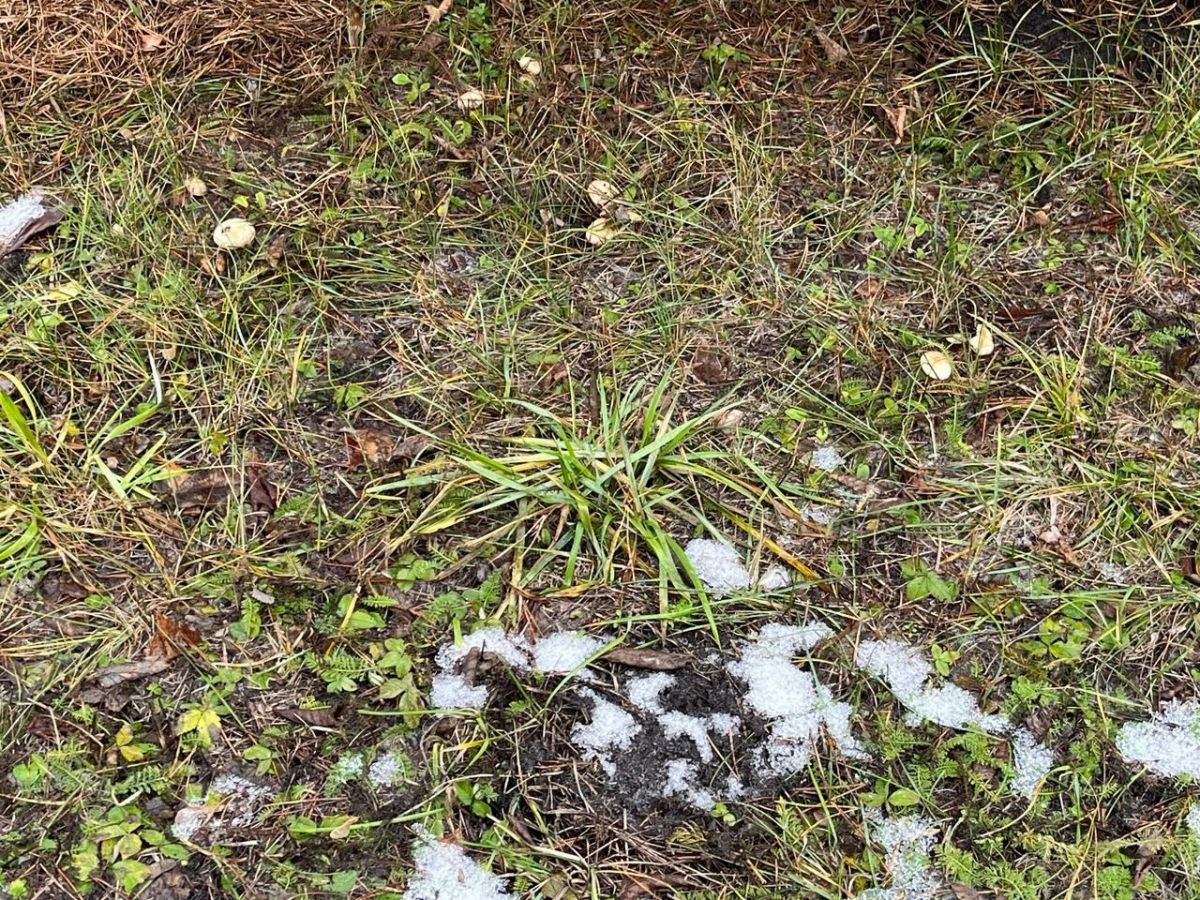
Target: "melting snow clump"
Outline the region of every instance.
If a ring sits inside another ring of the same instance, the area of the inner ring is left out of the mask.
[[[867,641],[860,644],[856,656],[858,666],[883,680],[909,712],[907,719],[911,725],[927,720],[948,728],[963,729],[973,724],[987,733],[1006,733],[1012,726],[1003,716],[984,714],[971,694],[951,682],[934,687],[926,683],[933,671],[930,663],[917,648],[904,642],[892,639],[879,641]]]
[[[609,777],[616,776],[616,765],[609,754],[614,750],[627,750],[631,746],[633,738],[641,731],[641,727],[628,712],[585,688],[581,694],[594,702],[590,724],[577,723],[572,730],[572,740],[583,749],[583,758],[596,760]]]
[[[675,677],[666,673],[658,672],[628,680],[626,688],[627,696],[636,707],[655,716],[667,739],[684,736],[694,742],[700,761],[707,763],[713,760],[713,752],[708,737],[710,732],[727,734],[739,728],[740,721],[737,717],[721,713],[702,717],[664,709],[660,699],[661,693],[674,683]]]
[[[1141,764],[1154,773],[1170,777],[1189,776],[1194,779],[1200,778],[1200,703],[1194,700],[1183,702],[1172,700],[1162,706],[1161,710],[1148,721],[1128,723],[1121,727],[1116,739],[1116,747],[1126,762]]]
[[[686,545],[685,554],[699,578],[715,597],[723,597],[737,590],[747,589],[751,582],[750,575],[737,551],[726,543],[708,539],[693,539]]]
[[[333,791],[350,782],[356,781],[363,776],[366,770],[366,760],[361,752],[340,755],[327,772],[325,786],[327,791]]]
[[[367,774],[368,779],[374,788],[390,787],[405,779],[409,763],[405,758],[393,751],[386,751],[378,756],[369,767]]]
[[[419,834],[414,856],[415,872],[403,896],[405,900],[509,900],[510,896],[501,878],[485,870],[468,856],[463,848],[453,843],[436,839],[430,832],[423,831]]]
[[[440,673],[432,679],[430,694],[430,702],[433,707],[439,709],[482,709],[486,704],[488,697],[488,689],[482,685],[472,685],[461,675],[453,673]]]
[[[546,673],[569,673],[578,670],[580,675],[590,674],[583,668],[586,662],[593,657],[606,645],[605,641],[577,631],[566,631],[547,636],[537,642],[533,651],[533,666],[535,670]]]
[[[1013,791],[1031,800],[1035,797],[1038,787],[1054,765],[1054,754],[1052,750],[1038,744],[1032,734],[1024,728],[1019,728],[1012,737],[1013,762],[1016,773],[1010,785]]]
[[[728,663],[727,671],[749,684],[746,703],[770,723],[770,737],[762,752],[762,763],[769,772],[784,776],[798,773],[808,764],[816,741],[824,730],[846,756],[860,758],[867,757],[865,748],[851,735],[849,721],[853,709],[847,704],[834,701],[828,689],[817,682],[813,675],[794,666],[790,658],[796,653],[810,648],[833,633],[825,625],[791,626],[772,624],[763,628],[757,641],[743,647],[741,660]]]
[[[802,508],[801,512],[802,516],[815,524],[825,526],[829,525],[834,521],[836,514],[835,509],[829,506],[810,504]]]
[[[871,839],[885,851],[885,864],[891,875],[891,885],[885,888],[871,888],[859,894],[857,900],[934,900],[941,895],[941,881],[930,869],[930,854],[937,829],[930,820],[918,815],[885,819],[876,812],[869,818]]]
[[[450,643],[440,648],[436,658],[437,663],[443,671],[448,671],[457,663],[475,649],[495,655],[516,669],[523,671],[527,669],[529,664],[529,645],[522,637],[510,638],[500,626],[488,626],[463,637],[461,644]]]
[[[660,700],[660,694],[675,682],[675,677],[662,671],[646,675],[631,679],[627,684],[626,690],[628,698],[636,707],[650,713],[659,714],[665,712]]]
[[[187,804],[177,811],[170,831],[178,840],[193,841],[203,829],[210,840],[217,840],[227,828],[238,829],[250,826],[258,812],[274,793],[271,787],[251,781],[235,773],[225,773],[214,778],[203,798]]]
[[[775,591],[785,589],[791,585],[791,578],[787,570],[781,566],[771,566],[759,579],[756,586],[759,591]]]
[[[687,801],[691,806],[706,812],[711,811],[716,804],[715,798],[711,792],[699,784],[696,763],[683,759],[674,759],[667,763],[667,778],[663,788],[663,797],[678,797]]]
[[[845,459],[836,448],[831,446],[823,446],[814,450],[811,455],[811,465],[818,470],[829,472],[834,471],[843,465]]]
[[[503,660],[518,671],[528,670],[530,650],[527,642],[521,637],[511,638],[498,626],[490,626],[478,630],[464,637],[459,645],[452,642],[441,647],[436,655],[436,663],[442,671],[432,679],[430,701],[432,707],[444,709],[479,709],[486,705],[489,693],[485,685],[472,685],[463,675],[455,671],[456,665],[474,650],[490,653]]]

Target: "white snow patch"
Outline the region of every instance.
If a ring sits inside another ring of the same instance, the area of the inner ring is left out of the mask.
[[[501,878],[485,870],[467,855],[462,846],[437,839],[426,830],[419,834],[414,856],[415,872],[403,896],[405,900],[507,900],[511,897]]]
[[[566,631],[546,636],[538,641],[533,650],[533,666],[536,671],[547,673],[570,673],[579,670],[578,674],[586,677],[590,672],[584,667],[608,642],[577,631]]]
[[[746,703],[770,722],[771,735],[762,751],[762,764],[770,773],[790,776],[804,769],[811,757],[816,742],[823,730],[847,757],[861,758],[867,757],[865,749],[851,734],[849,720],[853,710],[848,704],[834,701],[828,689],[818,683],[813,675],[794,666],[790,659],[795,653],[808,649],[833,633],[825,625],[789,626],[775,623],[763,628],[758,640],[742,647],[742,658],[727,665],[729,673],[748,683]]]
[[[488,626],[463,637],[461,643],[449,643],[440,647],[435,660],[441,672],[432,678],[430,704],[437,709],[481,709],[486,705],[488,697],[487,686],[470,684],[464,676],[455,671],[457,664],[474,650],[490,653],[503,660],[518,671],[527,671],[530,664],[530,649],[527,641],[519,636],[511,639],[500,626]]]
[[[837,448],[830,446],[822,446],[812,451],[810,462],[813,467],[822,471],[831,472],[839,468],[844,464],[845,460]]]
[[[891,884],[887,887],[871,888],[859,894],[857,900],[934,900],[941,895],[941,879],[931,870],[930,855],[937,829],[931,821],[920,815],[886,818],[871,810],[868,817],[870,838],[885,851],[885,864],[891,875]]]
[[[1200,703],[1194,700],[1183,702],[1173,700],[1166,703],[1149,721],[1128,723],[1121,727],[1116,739],[1117,749],[1126,762],[1141,764],[1154,773],[1170,777],[1189,776],[1194,779],[1200,779]]]
[[[487,704],[488,692],[486,686],[469,684],[464,676],[456,673],[443,673],[434,676],[431,683],[430,704],[436,709],[481,709]]]
[[[629,700],[639,709],[654,714],[660,714],[666,712],[661,704],[660,697],[663,692],[674,683],[675,677],[662,671],[630,679],[627,683],[626,690]]]
[[[609,777],[616,777],[616,766],[611,757],[612,750],[628,750],[635,736],[641,731],[641,727],[629,713],[586,688],[580,693],[594,702],[590,724],[577,723],[572,730],[572,740],[583,749],[583,758],[596,760]]]
[[[685,554],[697,575],[714,597],[723,597],[735,591],[749,588],[751,582],[750,575],[743,563],[740,554],[728,544],[715,540],[698,538],[690,541],[685,548]]]
[[[766,592],[782,590],[791,585],[791,577],[789,573],[784,567],[777,565],[768,569],[759,579],[756,586],[758,590]]]
[[[1130,572],[1128,568],[1120,564],[1109,561],[1106,561],[1099,564],[1097,571],[1098,578],[1107,582],[1118,585],[1126,585],[1130,583]]]
[[[730,774],[726,780],[726,794],[730,799],[735,800],[739,799],[745,795],[745,787],[741,778],[735,774]]]
[[[663,797],[678,797],[687,801],[691,806],[706,812],[711,811],[716,804],[715,798],[711,792],[699,784],[697,764],[686,759],[674,759],[667,763],[667,778],[663,787]]]
[[[518,671],[526,671],[529,666],[529,644],[523,637],[510,638],[500,626],[488,626],[463,637],[460,644],[452,642],[440,648],[436,658],[437,665],[444,671],[450,672],[454,665],[464,658],[474,649],[490,653],[503,660]]]
[[[385,751],[372,762],[367,771],[367,777],[372,786],[377,789],[391,787],[405,779],[408,762],[402,757],[393,751]]]
[[[1008,733],[1012,725],[1002,716],[985,714],[980,710],[976,697],[949,681],[936,687],[927,683],[933,667],[919,649],[902,641],[889,640],[861,642],[856,654],[856,662],[859,667],[882,679],[905,707],[910,711],[906,721],[914,725],[927,720],[948,728],[961,729],[974,725],[988,733]]]
[[[1031,733],[1026,728],[1018,728],[1012,736],[1013,764],[1016,772],[1010,784],[1012,790],[1032,801],[1040,785],[1054,765],[1055,759],[1053,751],[1039,744]]]

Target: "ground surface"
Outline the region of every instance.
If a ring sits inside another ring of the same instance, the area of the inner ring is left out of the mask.
[[[440,12],[409,3],[351,18],[321,79],[183,78],[179,59],[159,78],[148,39],[147,86],[78,110],[66,96],[0,116],[8,197],[38,182],[67,202],[65,222],[0,262],[0,605],[0,897],[436,896],[409,885],[421,833],[450,837],[518,897],[848,897],[891,884],[894,897],[1187,897],[1199,875],[1194,779],[1162,777],[1120,752],[1119,729],[1197,694],[1197,285],[1200,183],[1200,44],[1192,27],[1122,11],[1051,34],[1051,18],[969,9],[807,4],[449,3]],[[828,626],[824,640],[783,653],[779,685],[820,685],[847,708],[858,754],[819,718],[805,765],[785,778],[762,768],[757,749],[783,726],[754,702],[743,663],[771,624]],[[903,693],[858,665],[865,641],[904,639],[951,682],[1052,751],[1052,769],[1028,799],[1015,785],[1014,734],[910,721]],[[565,629],[597,636],[588,686],[525,659],[453,648],[485,623],[532,643]],[[740,719],[695,741],[671,732],[629,692],[650,665],[671,668],[662,709]],[[731,591],[706,590],[681,550],[695,536],[727,541],[753,576]],[[888,852],[882,822],[928,823],[928,870]],[[481,710],[435,710],[430,689],[439,673],[487,694]],[[618,715],[618,745],[602,760],[580,740],[607,702]],[[219,252],[211,231],[231,215],[256,224],[251,247]],[[776,564],[791,571],[791,586],[749,586]],[[439,896],[492,897],[464,875]],[[948,379],[921,369],[929,350],[953,359]],[[690,789],[663,790],[678,762],[693,766]]]

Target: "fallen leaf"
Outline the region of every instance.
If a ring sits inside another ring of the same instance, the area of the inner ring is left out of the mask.
[[[309,709],[303,708],[283,708],[276,710],[276,715],[285,720],[313,728],[340,729],[345,722],[347,707],[343,704],[336,704],[329,707]]]
[[[133,662],[107,666],[96,671],[89,680],[94,681],[100,688],[112,688],[122,683],[151,676],[165,671],[170,665],[169,660],[161,656]]]
[[[468,89],[459,94],[456,100],[456,105],[460,111],[468,111],[480,109],[484,104],[486,99],[482,91],[475,89]]]
[[[409,462],[418,457],[423,450],[429,446],[429,441],[423,435],[414,435],[402,438],[379,429],[364,427],[345,434],[345,438],[349,453],[347,467],[353,469],[360,467],[365,463],[374,468],[379,468],[399,462]]]
[[[691,662],[690,657],[684,654],[646,648],[617,647],[604,654],[601,659],[611,662],[636,668],[658,671],[671,671],[683,668]]]
[[[269,514],[273,514],[277,507],[277,490],[267,476],[263,467],[257,463],[252,463],[246,467],[246,476],[248,484],[247,501],[253,511]]]
[[[442,0],[436,6],[427,4],[424,8],[429,20],[429,24],[438,24],[452,6],[454,0]]]
[[[977,326],[975,334],[968,342],[971,349],[981,356],[987,356],[994,352],[994,340],[991,332],[987,325],[981,322]]]
[[[953,362],[948,355],[940,351],[933,350],[922,353],[920,357],[920,368],[928,377],[938,380],[947,380],[953,375]]]
[[[733,370],[727,359],[721,355],[712,351],[702,350],[697,352],[692,362],[692,371],[700,381],[706,384],[720,384],[731,380],[733,376]]]
[[[588,243],[594,246],[601,246],[611,240],[619,234],[621,228],[604,216],[595,219],[587,228],[585,234]]]
[[[200,633],[196,628],[160,611],[156,611],[155,616],[156,631],[147,649],[146,658],[162,658],[169,661],[179,655],[181,646],[196,646],[200,640]]]
[[[352,825],[358,821],[358,817],[354,816],[346,816],[340,823],[330,830],[328,837],[332,840],[337,841],[346,840],[351,834]]]
[[[63,212],[41,193],[33,191],[16,198],[0,208],[0,257],[7,255],[16,249],[30,237],[59,223],[63,217]]]
[[[1175,349],[1169,356],[1165,370],[1168,377],[1177,380],[1192,366],[1200,352],[1200,344],[1192,344]]]
[[[876,278],[868,277],[856,287],[854,293],[857,298],[869,301],[877,299],[885,295],[885,286],[883,282]]]
[[[951,892],[956,900],[983,900],[983,894],[973,888],[961,883],[951,883],[949,886]]]
[[[835,41],[820,27],[814,27],[815,36],[825,52],[827,60],[830,64],[837,64],[847,59],[849,55],[849,51],[839,43]]]
[[[230,485],[228,477],[224,470],[218,469],[180,472],[167,480],[167,485],[171,490],[181,511],[186,514],[193,514],[222,503],[230,495]]]
[[[141,50],[148,52],[159,49],[163,44],[165,39],[163,35],[155,32],[144,32],[141,36]]]
[[[588,184],[586,191],[590,201],[601,210],[605,209],[621,195],[618,189],[611,183],[602,179],[595,179]]]
[[[277,268],[285,255],[286,245],[286,239],[284,235],[280,234],[272,238],[265,248],[265,255],[268,265],[272,268]]]
[[[895,137],[895,142],[898,146],[904,137],[908,108],[906,105],[902,105],[894,109],[884,107],[883,111],[886,117]]]
[[[518,65],[521,70],[531,78],[535,78],[542,73],[542,63],[537,59],[528,55],[524,55],[518,59]]]

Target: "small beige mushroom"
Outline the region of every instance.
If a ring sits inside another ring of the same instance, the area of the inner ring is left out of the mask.
[[[536,78],[541,74],[543,69],[542,64],[538,59],[529,55],[523,55],[518,60],[518,65],[521,70],[531,78]]]
[[[936,380],[947,380],[953,375],[953,361],[946,353],[936,350],[931,350],[920,354],[920,367],[925,375]]]
[[[192,197],[196,198],[204,196],[208,192],[208,187],[202,179],[196,176],[192,176],[184,180],[183,185],[184,190]]]
[[[611,183],[602,179],[596,179],[589,183],[586,190],[590,200],[597,208],[604,210],[621,195],[618,189]]]
[[[991,354],[995,348],[994,340],[991,332],[987,325],[981,322],[977,326],[975,334],[968,342],[971,349],[980,356],[986,356]]]
[[[472,88],[464,91],[457,97],[456,104],[459,110],[464,111],[469,111],[481,108],[484,104],[486,99],[484,93],[477,89]]]
[[[585,234],[588,243],[594,246],[600,246],[608,242],[618,234],[620,230],[618,226],[606,217],[602,216],[593,221],[586,229]]]
[[[220,248],[226,250],[234,250],[246,247],[253,243],[256,233],[254,226],[244,218],[230,218],[220,223],[213,232],[214,243]]]

